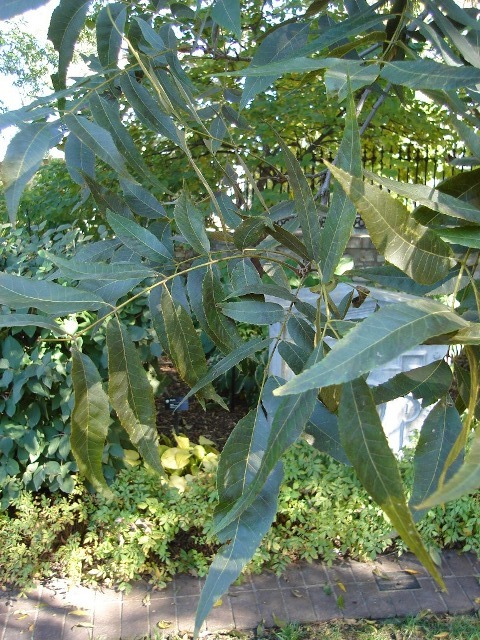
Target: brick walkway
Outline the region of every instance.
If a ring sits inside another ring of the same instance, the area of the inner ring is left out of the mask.
[[[294,565],[280,577],[268,572],[247,579],[239,586],[232,587],[209,617],[204,628],[208,633],[222,630],[255,628],[263,620],[266,626],[273,626],[276,620],[311,622],[343,618],[384,618],[414,614],[427,609],[435,613],[468,613],[480,608],[480,560],[473,555],[444,552],[442,570],[449,594],[440,593],[432,580],[414,557],[406,555],[399,559],[383,558],[374,563],[340,562],[329,568],[320,563]],[[67,589],[60,583],[40,587],[22,598],[0,591],[0,640],[134,640],[164,628],[167,633],[192,631],[202,580],[181,574],[162,591],[150,591],[147,585],[139,583],[126,595],[107,590],[97,591],[81,587]]]

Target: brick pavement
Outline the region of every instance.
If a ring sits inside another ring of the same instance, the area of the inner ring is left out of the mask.
[[[475,555],[446,551],[442,559],[442,570],[449,593],[440,593],[434,582],[414,557],[408,554],[398,558],[381,558],[371,563],[340,561],[329,567],[321,563],[300,563],[293,565],[280,577],[270,572],[245,577],[242,583],[231,587],[219,606],[214,608],[204,627],[205,632],[255,628],[261,622],[272,627],[276,621],[311,622],[343,618],[366,618],[375,619],[416,614],[427,609],[435,613],[468,613],[478,609],[480,601],[480,561]],[[127,595],[111,590],[95,590],[82,587],[67,588],[60,582],[38,587],[23,597],[6,592],[0,592],[0,640],[135,640],[165,630],[165,635],[175,632],[191,632],[202,583],[202,579],[180,575],[163,590],[152,590],[145,584],[137,583]]]

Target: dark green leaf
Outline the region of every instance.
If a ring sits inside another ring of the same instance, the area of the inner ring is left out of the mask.
[[[50,1],[48,0],[3,0],[2,4],[0,7],[0,20],[8,20],[19,14],[38,8]]]
[[[232,32],[239,41],[241,38],[241,15],[240,0],[216,0],[211,10],[211,18],[227,31]]]
[[[276,303],[253,300],[244,300],[237,302],[225,302],[220,304],[220,309],[222,313],[238,322],[242,322],[257,325],[269,325],[278,322],[282,322],[284,318],[285,312],[282,306]]]
[[[120,281],[125,279],[138,278],[144,279],[155,275],[154,271],[138,264],[126,262],[121,263],[117,262],[111,264],[100,262],[88,262],[76,260],[75,258],[68,260],[53,255],[46,252],[45,255],[50,260],[58,267],[67,278],[75,280],[83,280],[87,279]]]
[[[308,358],[309,352],[305,351],[302,347],[293,342],[285,341],[282,340],[278,346],[278,352],[284,361],[293,372],[295,374],[299,374],[303,369]]]
[[[242,250],[254,247],[266,237],[268,233],[268,229],[273,227],[271,222],[266,216],[252,216],[242,221],[236,228],[233,235],[233,241],[236,247]]]
[[[442,293],[451,293],[454,291],[456,279],[459,274],[458,266],[452,269],[446,277],[433,285],[421,285],[417,283],[399,269],[391,265],[383,265],[378,267],[367,267],[360,270],[355,269],[349,272],[349,276],[360,276],[370,282],[376,283],[388,289],[392,289],[421,297],[434,292],[441,292],[442,287],[450,287],[448,291],[446,290]]]
[[[54,10],[51,19],[48,31],[48,38],[53,43],[55,50],[59,53],[58,71],[53,77],[54,88],[57,90],[66,88],[66,80],[67,70],[72,58],[76,42],[84,24],[89,6],[91,0],[60,0],[59,4]]]
[[[303,241],[307,250],[310,259],[317,261],[320,255],[320,245],[321,229],[319,217],[311,189],[298,161],[290,150],[280,137],[276,136],[284,156],[286,162],[289,182],[293,192],[295,204],[295,208],[303,235]]]
[[[196,315],[200,323],[204,322],[203,328],[216,345],[225,353],[228,353],[241,345],[242,341],[236,329],[234,322],[221,313],[218,307],[225,298],[224,292],[220,280],[211,267],[207,271],[203,280],[201,291],[203,295],[201,301],[202,309],[201,316],[197,311],[192,300],[191,286],[193,279],[189,277],[188,281],[189,289],[189,296]],[[198,296],[198,291],[194,296]]]
[[[136,22],[140,28],[144,41],[152,48],[148,53],[153,57],[154,55],[156,59],[166,62],[165,57],[157,55],[160,53],[165,53],[167,48],[162,38],[146,21],[138,17],[134,17]]]
[[[0,327],[14,327],[29,326],[33,327],[35,326],[48,329],[56,334],[65,334],[65,330],[52,320],[44,316],[33,314],[23,314],[14,313],[10,314],[4,314],[0,315]]]
[[[210,243],[207,236],[205,226],[205,219],[203,214],[194,204],[189,197],[186,191],[183,191],[179,198],[177,199],[174,210],[174,216],[177,226],[187,242],[197,253],[202,254],[210,252]]]
[[[250,286],[260,286],[262,283],[261,279],[257,270],[253,264],[249,259],[240,259],[233,267],[231,274],[231,282],[233,290],[240,290]]]
[[[480,249],[480,227],[461,227],[455,228],[441,230],[437,233],[444,241],[453,244],[458,244],[469,248]]]
[[[84,173],[94,179],[95,175],[95,156],[91,149],[86,145],[74,134],[70,133],[67,138],[65,146],[65,161],[70,176],[74,182],[81,185],[85,185]]]
[[[394,84],[405,86],[412,89],[437,90],[453,90],[468,87],[475,88],[480,82],[480,69],[468,66],[450,66],[430,60],[387,62],[381,72],[381,77]]]
[[[364,218],[372,241],[381,254],[389,261],[421,284],[431,284],[445,277],[453,263],[451,249],[430,230],[417,224],[412,220],[409,212],[403,204],[383,190],[345,172],[341,169],[327,163],[330,170]]]
[[[124,159],[117,148],[110,133],[106,130],[95,123],[82,116],[70,115],[66,115],[64,118],[65,123],[74,134],[103,161],[114,169],[120,175],[129,179],[129,174],[126,168]]]
[[[417,530],[411,513],[407,505],[400,474],[395,457],[390,448],[368,386],[364,380],[358,379],[343,386],[338,423],[341,442],[349,459],[352,464],[361,483],[386,514],[401,537],[444,590],[445,586],[436,566],[426,548]]]
[[[340,259],[344,253],[355,221],[356,213],[356,208],[346,195],[343,189],[337,188],[334,192],[331,204],[324,225],[322,242],[320,248],[320,266],[323,282],[328,282],[332,279]],[[338,152],[337,161],[337,167],[360,179],[362,171],[360,139],[352,94],[347,100],[347,110],[344,133]]]
[[[364,320],[349,332],[343,339],[336,343],[324,359],[313,367],[306,370],[275,392],[281,395],[300,393],[310,389],[351,381],[379,366],[388,362],[398,355],[422,343],[429,338],[461,329],[467,326],[466,321],[442,304],[428,300],[414,300],[385,306]]]
[[[5,196],[10,220],[14,225],[21,196],[28,182],[39,168],[44,157],[49,150],[61,141],[62,136],[57,122],[39,122],[28,124],[15,135],[9,144],[3,162],[1,163],[0,174],[5,191]]]
[[[274,224],[272,229],[270,229],[270,236],[280,244],[296,254],[297,256],[308,260],[308,252],[303,242],[293,233],[291,233],[286,229],[278,225]],[[262,247],[266,246],[262,243]]]
[[[83,174],[84,180],[92,195],[99,210],[104,214],[105,214],[110,210],[122,217],[128,219],[133,219],[133,215],[131,211],[124,200],[115,193],[108,190],[86,174]]]
[[[209,139],[205,138],[205,143],[212,153],[216,153],[221,146],[227,131],[227,127],[222,117],[216,116],[212,121],[209,128],[209,132],[212,138]]]
[[[421,503],[429,497],[436,489],[449,453],[462,430],[462,422],[456,409],[451,403],[449,395],[440,400],[425,419],[415,451],[414,460],[414,483],[409,505],[414,506]],[[449,477],[457,471],[462,461],[462,457],[460,456],[449,469]],[[413,511],[414,519],[417,521],[423,517],[427,509]]]
[[[276,297],[284,300],[295,301],[297,298],[290,290],[275,284],[264,284],[260,281],[253,284],[247,284],[240,288],[236,288],[231,292],[227,298],[239,297],[251,294]]]
[[[168,290],[164,289],[161,300],[161,307],[169,348],[169,352],[180,378],[191,387],[197,384],[199,380],[205,377],[208,371],[205,356],[200,338],[187,311],[180,305],[175,305],[173,300]],[[201,399],[213,400],[224,406],[223,402],[217,394],[211,384],[202,385],[197,395]]]
[[[313,446],[320,451],[329,455],[336,460],[349,466],[351,464],[340,441],[340,436],[337,416],[329,411],[324,405],[317,401],[313,412],[305,429],[306,433],[314,438]]]
[[[96,22],[96,29],[97,49],[99,60],[103,67],[112,69],[117,66],[126,19],[126,7],[121,3],[115,2],[105,6],[100,10]]]
[[[171,255],[163,243],[152,233],[134,221],[112,212],[107,212],[107,218],[108,222],[119,239],[128,247],[133,251],[142,257],[146,258],[154,263],[161,263],[171,259]]]
[[[132,443],[137,449],[146,463],[153,469],[163,475],[163,468],[161,464],[158,449],[158,440],[156,422],[156,410],[153,395],[153,390],[140,360],[139,355],[124,326],[114,316],[107,325],[107,341],[110,403],[116,412],[121,423]]]
[[[91,359],[74,348],[72,352],[72,380],[75,396],[75,402],[71,418],[72,427],[71,438],[71,448],[80,472],[90,481],[95,488],[110,497],[114,496],[106,484],[102,468],[102,457],[109,426],[111,422],[109,401],[106,393],[103,388],[101,377]]]
[[[310,354],[313,349],[315,337],[315,332],[312,326],[303,318],[296,315],[294,315],[288,320],[287,327],[288,334],[297,345],[303,348],[303,350]]]
[[[120,182],[126,202],[135,214],[144,217],[151,219],[158,219],[166,216],[165,209],[151,193],[139,184],[126,180],[121,180]]]
[[[446,394],[452,383],[452,373],[450,368],[445,361],[440,360],[404,373],[400,373],[380,385],[370,388],[376,405],[384,403],[406,395],[412,393],[416,398],[423,399],[425,407],[434,403],[441,397]]]
[[[436,26],[439,27],[446,37],[454,44],[456,48],[463,57],[465,61],[475,67],[480,68],[480,52],[478,48],[474,46],[470,39],[465,36],[453,25],[451,21],[442,14],[432,2],[428,2],[428,8],[434,18]]]
[[[56,317],[87,310],[98,310],[103,303],[102,299],[83,290],[59,285],[54,283],[6,273],[0,273],[0,303],[12,308],[23,309],[32,307]]]

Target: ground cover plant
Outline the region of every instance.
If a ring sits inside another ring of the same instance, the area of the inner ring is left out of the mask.
[[[62,145],[71,179],[81,186],[81,199],[90,198],[109,230],[109,239],[93,239],[81,256],[45,255],[56,270],[47,277],[0,273],[1,326],[48,328],[70,351],[75,402],[71,416],[71,446],[80,472],[108,500],[115,496],[101,465],[112,414],[152,471],[163,474],[151,383],[121,311],[145,295],[158,341],[200,403],[223,402],[211,382],[267,348],[278,352],[296,375],[288,381],[264,373],[256,406],[238,423],[222,452],[216,476],[219,501],[213,516],[212,531],[222,545],[212,563],[199,604],[197,628],[258,547],[274,519],[283,474],[282,455],[306,432],[316,447],[354,469],[365,489],[388,517],[391,525],[443,587],[443,581],[416,525],[430,508],[478,489],[480,435],[476,432],[467,453],[463,454],[478,406],[479,294],[478,290],[480,155],[478,140],[479,32],[478,8],[463,8],[454,1],[336,2],[286,0],[274,6],[228,0],[194,4],[159,2],[99,2],[60,0],[53,12],[48,35],[58,55],[58,69],[52,77],[54,93],[16,111],[0,115],[0,124],[19,127],[1,166],[6,205],[13,224],[23,190],[52,146]],[[362,137],[377,118],[383,123],[388,102],[399,120],[418,122],[408,133],[415,143],[416,131],[436,124],[439,115],[468,147],[468,155],[451,161],[471,168],[435,188],[372,173],[362,167]],[[385,437],[376,406],[409,393],[434,407],[423,425],[414,458],[414,484],[409,506],[397,463]],[[443,359],[370,389],[365,375],[405,351],[425,342],[463,348],[469,368],[456,367],[456,402],[451,397],[452,370]],[[359,210],[376,247],[386,260],[385,267],[344,273],[339,266]],[[407,295],[362,319],[346,315],[374,293],[373,283]],[[109,390],[94,360],[82,350],[83,336],[105,330]],[[97,49],[84,59],[89,69],[80,77],[68,79],[76,39],[90,27]],[[0,20],[44,4],[45,0],[9,0],[0,7]],[[280,325],[278,334],[244,340],[236,324]],[[198,328],[215,344],[224,357],[209,368]],[[334,114],[331,162],[322,151],[326,113]],[[87,311],[92,320],[76,331],[60,323],[59,319]],[[293,275],[316,296],[308,301],[289,285]],[[350,291],[334,303],[333,292],[340,278]],[[421,117],[416,91],[431,101]]]

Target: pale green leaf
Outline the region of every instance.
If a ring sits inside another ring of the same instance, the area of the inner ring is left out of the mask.
[[[151,219],[166,218],[166,213],[164,208],[152,194],[141,185],[127,180],[120,180],[120,184],[122,188],[125,200],[134,213],[137,215]]]
[[[387,305],[368,317],[348,332],[344,338],[337,342],[323,360],[291,380],[275,392],[281,395],[301,393],[307,390],[350,381],[388,362],[400,354],[437,335],[457,331],[468,326],[467,322],[441,303],[428,300],[415,300]]]
[[[240,0],[216,0],[211,10],[211,18],[227,31],[233,33],[239,41],[241,38],[241,13]]]
[[[110,211],[107,214],[107,220],[118,238],[130,249],[142,257],[146,258],[154,263],[161,263],[170,260],[172,256],[163,243],[151,232],[134,221]]]
[[[475,227],[467,227],[449,228],[438,231],[438,235],[446,242],[452,244],[456,244],[475,249],[480,249],[480,227]]]
[[[0,315],[0,327],[10,327],[33,326],[49,329],[51,331],[56,334],[65,335],[64,329],[52,320],[44,316],[33,314],[25,314],[13,313],[11,314],[4,314]]]
[[[228,353],[241,345],[242,341],[239,335],[234,322],[223,314],[218,307],[224,299],[225,295],[219,278],[213,269],[209,268],[204,276],[201,290],[193,293],[190,286],[194,281],[189,274],[188,283],[189,297],[198,320],[202,324],[205,331],[222,352]],[[193,300],[200,295],[201,297],[199,304],[194,304]],[[201,305],[202,309],[200,312],[195,308]]]
[[[67,138],[65,146],[65,160],[68,172],[73,181],[81,185],[85,184],[84,174],[94,178],[95,176],[95,156],[91,149],[86,145],[74,134],[70,133]]]
[[[323,282],[328,282],[332,279],[340,259],[344,253],[351,234],[356,215],[356,208],[341,188],[337,187],[334,192],[324,226],[319,261]],[[352,94],[347,100],[347,110],[344,133],[337,155],[337,166],[360,179],[362,171],[360,140],[355,112],[355,107]]]
[[[72,413],[71,420],[72,428],[70,441],[73,454],[75,458],[80,472],[95,488],[111,498],[113,495],[106,483],[102,468],[102,460],[104,448],[109,426],[111,422],[108,396],[103,388],[101,377],[91,359],[74,348],[72,352],[72,381],[75,397],[75,402]]]
[[[54,46],[59,55],[58,68],[58,72],[52,77],[55,90],[64,89],[66,85],[67,70],[72,60],[76,42],[84,24],[91,0],[60,0],[59,4],[54,10],[51,19],[48,31],[48,37]]]
[[[152,388],[137,351],[125,328],[115,316],[107,325],[107,342],[110,402],[131,441],[147,464],[160,474],[164,474],[158,451],[158,439],[156,423],[156,411]]]
[[[282,322],[284,318],[285,312],[281,305],[271,302],[267,302],[259,300],[244,300],[237,302],[224,302],[219,305],[219,309],[223,314],[236,321],[257,325],[270,325],[276,322]]]
[[[89,279],[118,281],[128,279],[134,279],[139,278],[144,279],[155,275],[155,271],[134,263],[128,262],[118,262],[110,264],[101,262],[90,262],[80,261],[73,258],[68,260],[45,252],[46,257],[54,263],[62,272],[68,278],[74,280],[82,280]]]
[[[475,88],[480,82],[480,70],[470,66],[450,66],[430,60],[417,60],[413,61],[406,61],[386,62],[380,74],[386,80],[395,84],[418,90],[448,90],[463,89],[467,87]]]
[[[370,388],[376,405],[387,402],[411,393],[415,397],[423,400],[425,406],[435,403],[438,399],[446,394],[452,383],[452,371],[448,365],[444,360],[440,360],[421,367],[416,368],[409,371],[400,373],[380,385]]]
[[[340,435],[337,415],[329,411],[324,405],[317,401],[313,412],[304,431],[314,439],[313,446],[320,451],[329,455],[336,460],[346,465],[350,466],[351,464],[340,441]]]
[[[4,273],[0,273],[0,303],[11,308],[20,309],[36,308],[45,313],[57,317],[88,310],[97,310],[102,306],[103,300],[97,296],[81,289],[63,286],[54,283],[22,276]]]
[[[121,47],[126,18],[126,8],[122,3],[114,2],[103,7],[100,11],[96,20],[96,31],[97,51],[100,62],[104,68],[116,68]]]
[[[436,566],[429,554],[417,529],[407,504],[396,459],[390,448],[368,386],[362,378],[343,385],[338,423],[342,445],[360,481],[371,496],[387,515],[394,528],[443,589],[445,586]]]
[[[477,47],[473,46],[471,41],[465,36],[453,25],[451,21],[440,12],[433,2],[428,2],[428,8],[434,18],[436,26],[439,27],[444,34],[455,46],[466,62],[477,68],[480,68],[480,51]]]
[[[434,232],[416,223],[411,217],[409,212],[403,204],[378,187],[349,174],[327,162],[326,164],[361,214],[370,233],[371,240],[381,254],[390,262],[421,284],[431,284],[446,276],[453,263],[451,250]]]
[[[210,252],[210,243],[206,233],[205,222],[205,218],[201,211],[197,208],[191,200],[187,192],[184,190],[177,200],[174,209],[174,214],[175,222],[186,240],[197,253],[202,254]]]
[[[62,136],[58,122],[37,122],[26,125],[14,136],[7,148],[4,159],[0,168],[0,176],[4,185],[6,202],[11,223],[14,224],[21,196],[27,184],[39,168],[43,159],[49,150],[61,141]]]
[[[24,13],[24,12],[36,9],[46,4],[50,0],[3,0],[0,9],[0,20],[8,20],[17,15]]]

